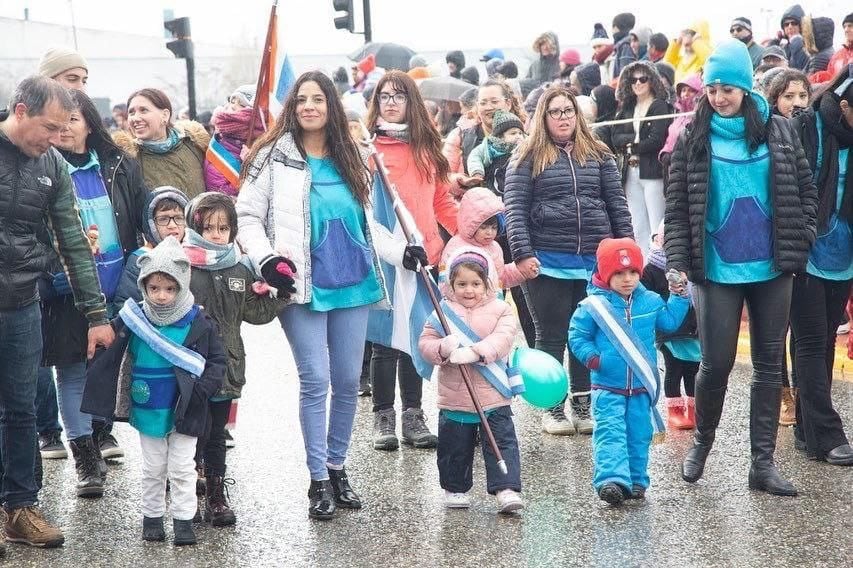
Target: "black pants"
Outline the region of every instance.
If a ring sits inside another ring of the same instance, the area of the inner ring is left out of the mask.
[[[794,360],[798,381],[797,432],[805,439],[808,453],[820,458],[834,448],[848,443],[843,428],[842,421],[832,404],[831,389],[837,328],[843,321],[845,305],[849,296],[851,281],[832,281],[801,273],[794,280],[790,314],[792,334],[794,341]]]
[[[517,310],[519,320],[526,342],[529,347],[535,346],[535,340],[536,336],[534,323],[522,286],[517,286],[510,289],[511,294]],[[496,240],[502,248],[504,262],[508,263],[512,262],[512,258],[507,239],[505,235],[500,235]]]
[[[226,472],[226,461],[225,427],[227,423],[232,400],[209,401],[210,417],[208,421],[208,428],[205,436],[198,439],[197,444],[196,462],[199,467],[203,465],[205,476],[212,477],[223,477]]]
[[[490,413],[487,418],[496,442],[506,463],[508,472],[505,476],[499,469],[496,457],[485,435],[481,433],[481,425],[477,423],[462,423],[447,419],[443,412],[439,415],[437,458],[441,488],[454,493],[465,493],[473,487],[472,474],[474,451],[479,442],[482,448],[487,481],[487,491],[491,495],[506,488],[521,492],[520,454],[510,406],[504,406]]]
[[[748,284],[727,285],[710,282],[695,285],[696,308],[702,356],[696,387],[706,391],[726,388],[735,359],[742,311],[745,302],[749,312],[750,347],[753,370],[752,383],[782,387],[782,357],[787,327],[793,277],[787,274],[768,281]]]
[[[553,278],[546,276],[540,276],[527,282],[525,287],[528,304],[534,321],[536,332],[535,348],[550,354],[562,364],[567,345],[569,322],[579,302],[585,298],[587,282],[583,280],[569,280]],[[572,393],[590,392],[591,388],[589,370],[571,352],[569,365],[571,388]]]
[[[415,369],[410,356],[400,351],[377,344],[373,344],[373,352],[371,366],[373,412],[389,409],[394,407],[397,378],[399,378],[401,400],[404,411],[410,408],[421,408],[423,381]]]
[[[695,390],[695,380],[699,367],[699,362],[687,361],[676,358],[666,345],[662,345],[660,349],[664,357],[665,367],[664,389],[666,398],[676,398],[682,396],[681,389],[682,379],[684,384],[684,394],[689,397],[693,397]]]

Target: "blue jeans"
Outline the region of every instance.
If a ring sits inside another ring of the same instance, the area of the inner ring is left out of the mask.
[[[283,310],[279,317],[294,356],[300,380],[300,420],[309,470],[312,480],[328,480],[327,464],[340,465],[344,463],[350,442],[355,414],[368,317],[368,307],[337,309],[326,312],[315,312],[302,305],[291,305]],[[331,402],[327,422],[326,407],[331,384]]]
[[[601,389],[592,389],[592,410],[595,423],[593,434],[593,451],[594,467],[593,486],[597,492],[605,483],[615,483],[630,491],[633,484],[645,488],[649,486],[648,466],[649,452],[653,431],[651,412],[651,400],[648,394],[643,393],[627,396]]]
[[[8,510],[37,504],[37,490],[34,468],[37,450],[36,433],[35,402],[37,386],[37,374],[42,352],[41,314],[39,305],[35,303],[20,309],[0,312],[0,453],[2,464],[2,489],[0,499]]]
[[[482,426],[478,423],[463,423],[450,420],[443,412],[439,414],[437,457],[441,488],[454,493],[467,493],[473,485],[472,473],[474,452],[479,440],[482,450],[485,467],[488,493],[493,495],[505,488],[521,492],[521,469],[519,448],[512,418],[513,413],[509,405],[494,410],[488,414],[487,419],[497,444],[506,463],[508,472],[505,476],[499,469],[496,457],[485,435],[480,432]]]
[[[57,399],[57,394],[52,367],[39,367],[37,375],[37,391],[35,404],[36,410],[36,425],[38,434],[45,434],[51,432],[62,432],[62,427],[59,421],[59,411]]]
[[[92,416],[80,411],[84,387],[86,380],[86,362],[81,362],[56,367],[57,375],[57,384],[59,388],[59,405],[62,415],[62,421],[66,428],[66,435],[69,440],[73,440],[83,436],[92,435]]]

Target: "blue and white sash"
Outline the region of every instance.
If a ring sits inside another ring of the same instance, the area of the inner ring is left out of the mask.
[[[614,308],[604,299],[598,295],[590,295],[584,301],[590,308],[591,315],[611,343],[639,379],[651,398],[652,420],[655,433],[661,433],[666,432],[664,422],[656,406],[659,398],[660,388],[660,378],[655,360],[651,361],[634,329],[617,315]]]
[[[207,361],[200,354],[177,343],[160,333],[145,316],[139,304],[132,299],[127,299],[118,314],[128,328],[154,351],[172,364],[198,377],[202,375]]]
[[[521,377],[515,368],[509,366],[506,360],[497,360],[490,364],[476,363],[476,369],[487,381],[495,389],[504,397],[509,398],[526,391]],[[459,338],[461,346],[468,347],[482,340],[447,304],[445,300],[442,300],[440,306],[444,313],[452,334]],[[426,321],[442,336],[446,335],[437,315],[434,311]]]

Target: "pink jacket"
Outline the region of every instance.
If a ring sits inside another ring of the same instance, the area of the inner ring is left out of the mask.
[[[438,264],[444,244],[438,230],[438,222],[451,234],[457,233],[457,205],[448,189],[448,185],[423,179],[417,167],[409,144],[389,137],[380,136],[375,139],[375,147],[383,155],[390,181],[396,185],[401,199],[413,218],[418,230],[424,238],[424,246],[431,264]]]
[[[659,156],[665,153],[671,154],[677,141],[678,137],[685,127],[693,120],[693,116],[686,116],[678,117],[670,124],[666,141],[663,147],[659,153]],[[683,81],[678,84],[685,84],[697,91],[697,99],[701,96],[704,89],[701,77],[697,74],[692,74]],[[680,99],[675,105],[677,112],[686,112],[694,110],[694,108],[682,108]]]
[[[458,233],[446,245],[442,254],[439,266],[440,273],[444,273],[449,261],[462,247],[478,249],[482,253],[487,255],[494,265],[496,274],[491,284],[495,290],[512,288],[522,283],[525,279],[517,267],[515,262],[505,264],[502,250],[499,244],[493,241],[488,247],[482,247],[474,241],[474,235],[476,231],[484,221],[504,211],[504,206],[500,198],[486,188],[480,187],[468,190],[463,196],[459,204],[457,220]],[[442,280],[442,291],[445,296],[449,293],[444,288],[446,283]]]
[[[456,302],[452,295],[447,296],[447,303],[482,340],[472,345],[472,349],[481,356],[486,364],[505,358],[509,355],[517,333],[517,325],[515,316],[507,303],[496,299],[493,292],[488,292],[481,303],[469,309]],[[475,412],[474,405],[465,385],[458,365],[449,364],[447,357],[439,353],[442,335],[427,322],[420,337],[419,348],[425,359],[435,365],[440,365],[438,372],[437,395],[438,408],[443,409],[470,412]],[[468,365],[473,385],[484,410],[510,405],[511,399],[506,398],[490,385],[477,370],[477,364]]]

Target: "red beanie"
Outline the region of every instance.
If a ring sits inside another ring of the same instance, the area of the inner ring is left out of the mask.
[[[614,274],[619,271],[631,268],[642,274],[644,264],[641,250],[634,240],[627,238],[612,239],[607,237],[599,244],[596,255],[598,276],[604,283],[608,283]]]
[[[357,67],[360,71],[366,75],[373,71],[376,67],[376,62],[374,54],[370,54],[359,62],[358,61]]]
[[[581,62],[581,57],[579,52],[575,49],[570,48],[564,51],[560,56],[559,60],[563,63],[567,65],[579,65]]]

